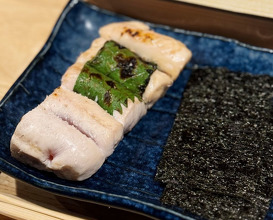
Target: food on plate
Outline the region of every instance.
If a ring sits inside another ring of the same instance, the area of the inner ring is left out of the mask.
[[[66,87],[68,89],[73,90],[75,84],[79,74],[85,63],[95,57],[98,52],[103,46],[106,41],[105,39],[101,38],[97,38],[92,42],[91,47],[84,52],[78,57],[76,61],[73,65],[69,67],[65,73],[62,78],[62,86]]]
[[[156,179],[166,186],[161,201],[167,205],[175,205],[208,219],[264,219],[273,195],[273,181],[272,177],[273,167],[272,147],[273,141],[273,123],[272,119],[273,107],[272,103],[273,85],[273,77],[266,75],[255,75],[244,73],[237,73],[221,68],[204,68],[195,70],[192,74],[185,90],[181,104],[162,156],[157,170]]]
[[[93,140],[85,135],[75,127],[60,118],[53,113],[45,110],[42,106],[38,106],[23,116],[12,137],[10,147],[11,151],[11,155],[20,161],[36,168],[53,172],[58,176],[62,178],[74,180],[82,180],[87,178],[96,172],[104,162],[105,158],[104,152],[97,145]]]
[[[134,94],[140,101],[150,79],[150,75],[157,69],[157,65],[154,63],[143,61],[139,56],[128,49],[120,45],[113,41],[107,41],[104,45],[96,55],[91,61],[86,63],[93,67],[98,71],[104,74],[110,78],[117,82],[126,88]]]
[[[150,108],[159,98],[163,96],[168,88],[172,85],[173,81],[168,75],[156,69],[149,76],[149,80],[144,91],[142,89],[142,98],[144,103],[139,100],[132,102],[134,100],[128,100],[128,107],[122,104],[122,114],[120,114],[120,111],[114,111],[113,114],[116,119],[120,121],[124,125],[124,129],[125,133],[131,130],[137,122],[142,116],[146,114],[146,107]],[[89,61],[94,58],[97,53],[103,48],[106,40],[99,38],[94,40],[91,46],[87,51],[80,55],[75,64],[70,67],[66,72],[62,78],[62,86],[63,86],[71,90],[75,89],[76,82],[84,65]],[[110,75],[114,75],[118,76],[118,70],[123,70],[121,61],[120,64],[113,67],[114,72]],[[136,79],[135,75],[134,77],[127,77],[128,79],[126,81],[128,84]],[[190,50],[186,49],[189,53],[188,56],[191,56]],[[134,118],[128,117],[133,115],[134,115]],[[117,61],[113,61],[111,64],[115,63]],[[145,61],[141,61],[142,63],[146,63]],[[129,61],[128,65],[132,65]],[[137,98],[141,98],[139,94]],[[89,66],[93,64],[91,63]],[[145,107],[144,102],[146,105]],[[119,81],[122,82],[122,80]]]
[[[174,81],[178,76],[182,69],[191,57],[190,53],[191,54],[184,44],[168,36],[163,35],[150,30],[148,26],[140,22],[122,22],[120,23],[112,23],[105,26],[100,29],[99,32],[102,37],[107,40],[112,40],[136,53],[143,59],[147,61],[156,63],[159,70],[169,75]]]
[[[61,85],[39,105],[34,109],[23,116],[15,131],[10,144],[12,156],[25,163],[39,169],[53,172],[61,178],[72,180],[83,180],[94,174],[102,165],[106,158],[112,154],[115,148],[125,133],[130,131],[141,118],[145,115],[147,111],[168,89],[191,57],[191,53],[184,44],[172,38],[150,31],[145,24],[138,22],[122,22],[117,24],[129,28],[141,28],[141,32],[145,31],[153,37],[147,42],[128,41],[120,42],[114,39],[117,34],[124,35],[123,31],[113,29],[113,38],[105,34],[109,33],[107,26],[101,29],[101,37],[93,41],[90,48],[80,55],[74,64],[68,68],[62,79]],[[137,44],[141,49],[140,51],[134,50],[135,46],[131,44]],[[147,55],[143,55],[146,47]],[[152,41],[155,41],[155,45],[151,46]],[[166,61],[163,66],[163,57]]]
[[[105,155],[108,156],[112,154],[115,147],[123,137],[123,126],[109,114],[100,107],[98,103],[84,96],[80,96],[74,92],[61,87],[58,88],[41,103],[41,105],[44,109],[53,113],[64,121],[66,121],[71,125],[75,127],[82,133],[93,140],[99,148],[101,148]]]

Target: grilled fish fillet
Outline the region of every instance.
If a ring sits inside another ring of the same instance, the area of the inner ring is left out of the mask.
[[[53,172],[59,177],[70,180],[83,180],[93,175],[102,165],[107,157],[113,153],[115,147],[126,132],[130,131],[151,106],[161,97],[177,77],[182,69],[191,57],[191,52],[181,43],[169,37],[158,34],[150,30],[148,26],[139,22],[122,22],[108,25],[100,29],[101,38],[94,40],[90,48],[79,56],[76,62],[66,72],[62,78],[62,85],[58,88],[50,95],[38,106],[23,116],[16,128],[11,140],[10,147],[12,156],[22,162],[39,169]],[[160,69],[151,74],[150,80],[143,94],[143,98],[144,102],[140,102],[136,97],[133,103],[129,98],[127,107],[122,106],[122,114],[115,110],[112,116],[103,110],[96,102],[72,91],[83,66],[88,60],[92,59],[103,46],[106,40],[113,40],[131,50],[147,61],[151,61],[157,64]]]
[[[40,105],[23,116],[12,137],[10,148],[12,156],[22,162],[39,169],[53,172],[58,176],[70,180],[82,180],[87,178],[94,174],[101,166],[105,160],[105,155],[101,148],[99,148],[93,140],[82,133],[76,128],[55,115],[51,112],[46,110]]]
[[[58,88],[49,96],[41,103],[41,106],[48,111],[52,112],[58,117],[72,125],[76,128],[82,133],[93,140],[96,144],[96,145],[102,149],[106,157],[107,157],[113,153],[115,147],[123,137],[123,125],[116,120],[109,114],[105,111],[95,102],[81,95],[61,87]]]
[[[143,59],[147,61],[151,61],[157,64],[160,70],[169,75],[173,81],[177,78],[183,68],[190,59],[192,55],[191,51],[181,42],[165,35],[160,34],[150,30],[148,26],[140,22],[134,21],[130,21],[128,22],[124,22],[112,23],[104,26],[99,30],[100,36],[107,40],[112,40],[129,49],[139,55]]]

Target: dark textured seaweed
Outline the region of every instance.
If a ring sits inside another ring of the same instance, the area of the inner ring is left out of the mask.
[[[162,203],[170,205],[176,205],[209,219],[264,219],[273,194],[273,117],[273,78],[267,75],[261,75],[257,76],[245,73],[234,73],[222,68],[214,69],[206,68],[194,70],[187,86],[172,130],[167,143],[157,171],[156,179],[166,185],[162,199]]]

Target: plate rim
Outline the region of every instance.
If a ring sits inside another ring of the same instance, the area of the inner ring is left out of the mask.
[[[39,178],[23,170],[15,165],[8,162],[4,158],[0,157],[0,170],[18,180],[26,183],[38,188],[58,195],[83,201],[103,205],[108,205],[117,208],[153,217],[162,217],[162,214],[155,216],[144,212],[142,209],[134,207],[134,209],[129,208],[128,203],[126,207],[112,204],[108,201],[99,202],[101,201],[87,199],[76,196],[68,195],[64,193],[65,191],[61,189],[62,187],[80,190],[83,192],[91,192],[97,194],[128,200],[136,204],[141,204],[165,213],[165,212],[177,217],[190,220],[195,218],[183,214],[167,207],[157,205],[127,196],[109,193],[101,191],[83,188],[78,188],[60,184]],[[43,57],[51,47],[54,40],[63,22],[67,15],[76,5],[80,3],[95,10],[109,15],[118,16],[126,19],[127,20],[139,20],[103,9],[97,7],[89,3],[84,2],[80,0],[69,0],[55,24],[47,40],[42,48],[23,72],[12,85],[0,102],[0,111],[1,113],[1,108],[8,100],[16,89],[20,86],[24,88],[21,83],[35,66]],[[258,47],[243,43],[237,40],[221,36],[186,30],[165,25],[156,24],[140,20],[152,27],[156,27],[183,34],[207,38],[235,43],[237,45],[253,50],[273,54],[273,49]],[[22,174],[20,179],[9,170],[14,169],[18,170],[26,175],[25,177],[31,177],[31,182],[25,179]],[[49,184],[46,187],[39,182],[45,182]]]

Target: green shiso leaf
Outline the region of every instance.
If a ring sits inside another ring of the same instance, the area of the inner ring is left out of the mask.
[[[122,104],[127,107],[128,98],[134,102],[134,98],[137,97],[141,102],[143,93],[150,79],[151,74],[156,70],[157,66],[158,65],[144,61],[134,53],[127,49],[112,41],[107,41],[102,48],[93,59],[87,62],[86,63],[78,77],[73,90],[95,101],[112,116],[115,109],[122,114]]]
[[[94,68],[90,64],[89,60],[84,66],[81,72],[78,77],[73,90],[78,93],[91,99],[95,101],[104,109],[110,114],[113,115],[113,111],[116,110],[122,114],[122,108],[121,104],[127,107],[128,98],[134,101],[135,96],[132,92],[122,85],[114,80],[110,78]]]
[[[151,75],[157,68],[156,64],[144,61],[137,55],[126,48],[121,46],[113,41],[107,41],[102,49],[98,53],[96,57],[91,61],[91,65],[96,69],[111,78],[120,83],[128,89],[132,91],[138,99],[142,99],[142,95],[149,81]]]

